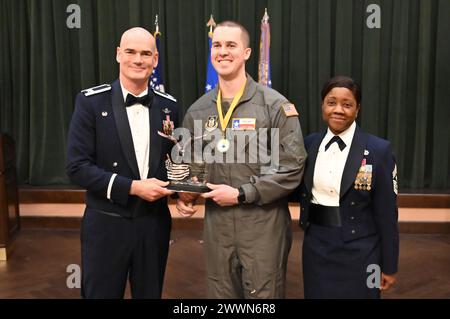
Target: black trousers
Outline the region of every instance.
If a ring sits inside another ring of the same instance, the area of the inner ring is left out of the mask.
[[[83,298],[123,298],[127,282],[129,278],[132,297],[136,298],[157,299],[161,297],[165,269],[167,260],[170,236],[171,222],[170,212],[151,212],[147,215],[131,219],[109,215],[87,208],[82,221],[81,234],[82,283],[81,292]]]

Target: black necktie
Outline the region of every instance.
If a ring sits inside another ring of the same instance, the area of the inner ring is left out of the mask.
[[[126,107],[131,106],[135,104],[142,104],[142,105],[147,107],[149,106],[150,98],[148,94],[144,96],[141,97],[137,97],[131,94],[127,94],[125,105]]]
[[[325,151],[335,142],[337,142],[340,149],[342,151],[346,146],[345,142],[338,136],[334,136],[326,145],[325,147]]]

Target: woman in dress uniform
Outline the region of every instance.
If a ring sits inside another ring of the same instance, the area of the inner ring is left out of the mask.
[[[303,247],[303,266],[305,298],[380,298],[380,290],[388,290],[395,282],[395,275],[397,271],[399,250],[397,195],[397,171],[395,161],[388,141],[363,132],[355,122],[360,110],[361,95],[359,86],[350,77],[336,76],[325,84],[322,91],[322,116],[328,127],[326,131],[312,134],[305,138],[305,144],[308,154],[304,177],[300,189],[301,218],[300,225],[305,231]]]

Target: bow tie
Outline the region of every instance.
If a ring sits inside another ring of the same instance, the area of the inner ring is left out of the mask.
[[[148,94],[141,97],[137,97],[131,94],[127,94],[125,105],[126,107],[131,106],[135,104],[141,104],[144,106],[149,107],[150,97]]]
[[[335,142],[337,142],[340,149],[342,151],[346,146],[345,142],[338,136],[334,136],[326,145],[325,147],[325,151]]]

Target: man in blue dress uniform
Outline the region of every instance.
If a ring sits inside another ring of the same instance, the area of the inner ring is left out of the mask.
[[[132,298],[160,298],[169,246],[171,222],[166,196],[173,193],[165,188],[168,184],[164,161],[173,146],[172,142],[158,135],[158,130],[163,131],[163,127],[175,127],[178,123],[177,101],[169,95],[152,90],[149,86],[149,78],[158,62],[158,54],[153,36],[144,28],[131,28],[122,35],[116,58],[120,66],[119,79],[110,85],[106,84],[85,90],[77,95],[75,108],[69,130],[68,141],[67,173],[74,183],[86,189],[86,206],[81,228],[82,286],[82,296],[86,298],[122,298],[129,278]]]

